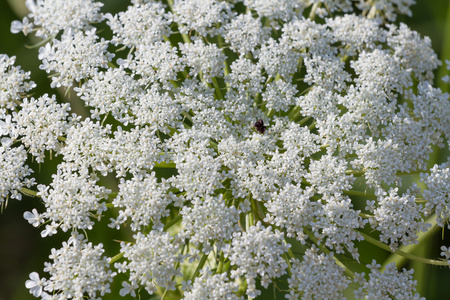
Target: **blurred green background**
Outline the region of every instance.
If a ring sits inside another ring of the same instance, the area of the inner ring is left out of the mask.
[[[23,201],[11,200],[0,215],[0,300],[18,300],[35,299],[24,286],[30,272],[37,271],[42,275],[43,263],[48,260],[51,248],[59,248],[66,237],[61,235],[44,238],[40,238],[40,229],[33,228],[23,217],[23,213],[34,209],[43,210],[42,204],[36,199],[24,197]],[[0,0],[0,52],[8,55],[17,57],[16,64],[21,65],[23,69],[32,71],[32,79],[39,86],[33,91],[37,96],[49,91],[49,81],[45,72],[39,70],[39,62],[37,58],[38,49],[29,49],[24,46],[35,44],[38,40],[33,40],[20,34],[13,35],[10,31],[10,25],[13,20],[20,20],[28,13],[24,4],[26,0]],[[417,4],[412,7],[413,17],[400,16],[397,22],[404,22],[423,36],[431,37],[433,47],[443,62],[450,57],[450,6],[448,0],[417,0]],[[450,269],[406,262],[403,267],[414,267],[415,271],[414,275],[418,282],[418,290],[422,296],[428,299],[450,299]],[[440,245],[450,245],[450,231],[434,230],[435,234],[424,241],[423,246],[416,248],[414,253],[418,255],[433,258],[439,257]],[[109,243],[107,255],[111,256],[117,253],[118,245],[115,241],[102,241],[102,236],[109,236],[107,226],[102,226],[107,228],[103,231],[95,230],[89,233],[89,238],[94,242]],[[129,5],[129,1],[121,0],[104,0],[105,5],[103,10],[113,13],[123,10]],[[362,242],[359,250],[371,252],[368,256],[376,257],[380,260],[388,257],[389,253],[377,249]],[[448,151],[436,151],[429,163],[443,162],[448,155]],[[449,87],[437,79],[448,73],[443,65],[436,74],[436,84],[447,92]],[[38,172],[39,183],[49,183],[51,179],[51,173]],[[274,299],[270,286],[260,299]],[[71,101],[73,110],[80,114],[85,114],[83,107],[75,107]],[[63,100],[64,90],[51,92],[59,93],[58,98]],[[104,299],[110,299],[121,298],[117,296],[109,296]],[[120,282],[114,289],[116,293],[120,287]],[[35,165],[37,173],[39,168]]]

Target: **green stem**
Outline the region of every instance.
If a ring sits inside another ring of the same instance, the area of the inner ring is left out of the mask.
[[[376,10],[376,5],[374,4],[372,4],[372,6],[367,16],[368,19],[372,19],[376,16],[377,8]]]
[[[320,6],[321,2],[318,2],[314,3],[314,4],[309,15],[309,19],[312,20],[316,19],[315,18],[315,15],[316,11]]]
[[[291,121],[295,118],[300,115],[300,113],[301,107],[297,106],[296,105],[288,115],[289,120]]]
[[[124,254],[124,252],[120,252],[120,253],[114,256],[110,259],[109,264],[112,264],[122,258]]]
[[[283,256],[285,260],[288,265],[287,272],[288,270],[289,275],[292,275],[292,265],[290,260],[288,254],[285,253],[281,256]]]
[[[424,263],[432,265],[441,266],[449,266],[449,263],[446,261],[440,261],[421,257],[399,250],[392,250],[389,246],[370,236],[360,231],[358,232],[363,236],[366,241],[380,248],[390,252],[401,256],[407,259]]]
[[[178,215],[166,224],[165,225],[163,229],[165,231],[177,223],[182,219],[182,216],[180,215]]]
[[[346,170],[346,175],[353,175],[359,177],[357,176],[361,176],[365,174],[365,171],[361,170]]]
[[[216,274],[221,274],[222,272],[222,270],[224,262],[224,254],[222,250],[221,249],[220,254],[219,263],[217,268],[216,270]]]
[[[214,77],[213,76],[212,81],[217,97],[218,97],[218,100],[223,100],[224,98],[219,85],[216,78]]]
[[[20,190],[21,193],[28,196],[32,197],[36,197],[37,196],[37,192],[24,187],[21,187]]]
[[[371,215],[363,213],[359,213],[359,215],[363,218],[364,218],[368,219],[374,217]]]
[[[377,196],[373,194],[369,194],[365,192],[354,190],[349,190],[342,192],[346,195],[353,196],[360,196],[368,198],[377,198]]]
[[[55,36],[53,35],[49,37],[48,38],[41,41],[33,45],[25,45],[26,48],[31,49],[37,48],[42,46],[46,44],[55,38]]]
[[[192,281],[196,280],[195,279],[198,275],[200,271],[203,267],[207,259],[208,255],[204,253],[203,254],[197,267],[192,277]]]
[[[158,163],[153,167],[160,168],[165,168],[176,169],[176,164],[172,162],[171,163],[161,162],[162,163]]]

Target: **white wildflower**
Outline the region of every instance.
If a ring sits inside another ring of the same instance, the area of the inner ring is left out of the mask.
[[[39,49],[39,58],[42,62],[40,68],[44,70],[48,73],[52,73],[52,82],[51,87],[59,87],[61,86],[68,87],[72,86],[73,81],[79,81],[95,73],[99,67],[106,67],[108,63],[115,55],[107,52],[108,42],[102,38],[98,41],[95,28],[85,32],[76,32],[69,30],[62,35],[60,40],[54,39],[51,44],[47,42],[46,46]]]
[[[336,262],[333,258],[333,253],[328,254],[320,253],[317,248],[314,246],[306,251],[301,262],[296,259],[292,260],[292,274],[288,280],[289,286],[291,293],[289,299],[298,299],[299,297],[307,299],[345,299],[343,292],[348,286],[350,281],[344,274],[344,269],[336,264]]]
[[[231,262],[231,265],[235,265],[238,269],[231,272],[231,278],[237,278],[243,275],[247,282],[247,295],[254,298],[261,293],[256,287],[256,277],[261,275],[261,283],[263,287],[267,288],[268,284],[274,279],[281,276],[286,273],[287,264],[282,255],[287,252],[290,245],[285,243],[283,238],[283,234],[277,230],[272,231],[270,227],[264,227],[259,221],[256,226],[252,226],[245,232],[240,232],[234,233],[231,247],[225,251]]]
[[[178,255],[179,245],[175,244],[168,233],[157,231],[152,231],[146,235],[139,233],[133,236],[136,240],[134,244],[130,244],[123,242],[121,244],[121,250],[128,261],[121,263],[114,263],[120,273],[130,272],[129,279],[131,286],[142,285],[151,294],[155,293],[156,287],[163,287],[171,290],[175,290],[175,284],[174,277],[182,275],[179,269],[175,268],[176,263],[182,260],[182,256]],[[134,289],[130,289],[132,292]]]
[[[44,284],[44,290],[53,293],[57,294],[62,298],[67,298],[80,299],[87,295],[89,298],[102,297],[106,294],[111,292],[110,285],[116,273],[109,270],[108,258],[103,256],[104,250],[102,244],[94,245],[86,240],[82,235],[73,234],[67,242],[63,242],[62,248],[58,249],[53,248],[49,257],[53,262],[47,262],[44,271],[51,275]]]
[[[91,23],[102,21],[103,17],[99,11],[103,4],[99,2],[95,2],[91,0],[73,0],[68,2],[63,0],[27,0],[25,3],[30,12],[28,17],[37,28],[36,36],[44,38],[57,35],[62,30],[72,29],[77,31],[82,30],[88,30],[92,27]]]
[[[357,299],[368,299],[372,300],[379,299],[409,299],[424,300],[425,298],[421,297],[416,291],[417,282],[411,277],[415,270],[409,270],[403,269],[403,272],[398,272],[394,263],[388,264],[383,272],[379,271],[380,265],[373,260],[372,264],[366,266],[370,269],[369,278],[368,280],[363,279],[364,273],[357,277],[362,281],[362,287],[354,292]]]

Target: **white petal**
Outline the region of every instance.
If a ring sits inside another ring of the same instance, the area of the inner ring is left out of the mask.
[[[23,27],[23,25],[21,21],[16,20],[11,23],[11,27],[10,29],[11,33],[16,34],[22,31]]]

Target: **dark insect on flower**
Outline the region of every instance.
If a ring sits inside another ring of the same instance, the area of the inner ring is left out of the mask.
[[[264,123],[262,119],[257,120],[253,126],[256,130],[262,134],[265,132],[266,128],[266,126],[264,126]]]

